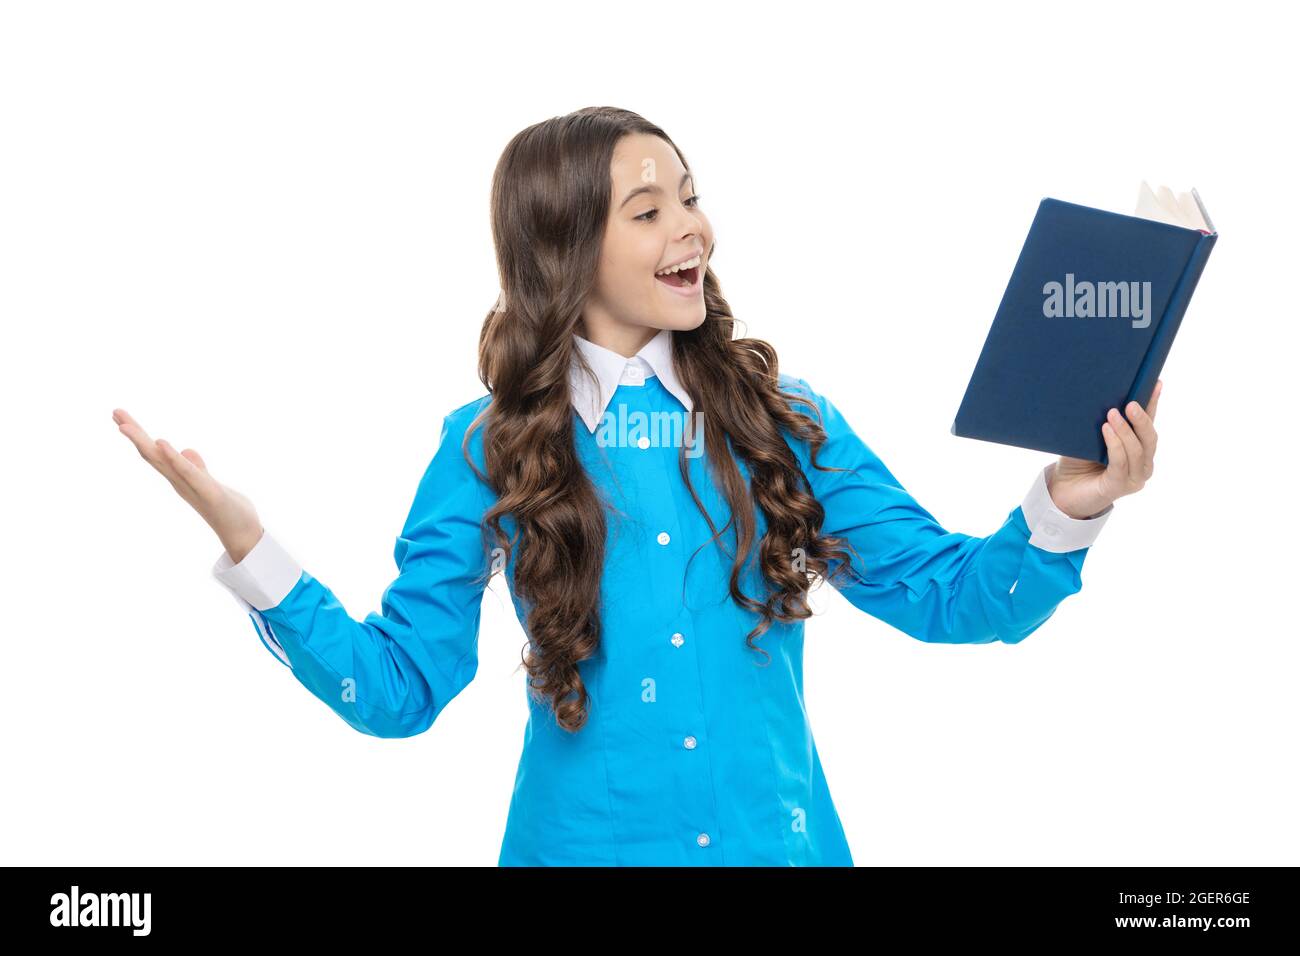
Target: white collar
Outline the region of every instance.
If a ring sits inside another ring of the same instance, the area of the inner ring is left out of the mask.
[[[663,386],[679,400],[688,412],[692,411],[692,400],[676,375],[672,355],[672,330],[664,329],[655,336],[631,359],[592,342],[573,332],[576,348],[570,371],[571,401],[591,433],[595,432],[618,385],[643,385],[647,376],[657,376]],[[580,353],[597,377],[598,390],[594,390],[590,378],[581,367],[578,357]]]

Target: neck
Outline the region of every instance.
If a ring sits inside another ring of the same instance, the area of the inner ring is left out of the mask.
[[[661,331],[660,329],[611,321],[592,321],[584,317],[580,322],[577,333],[588,341],[628,358],[633,357]]]

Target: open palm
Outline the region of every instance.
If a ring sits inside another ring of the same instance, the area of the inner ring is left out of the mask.
[[[113,419],[121,432],[131,440],[142,457],[167,479],[174,489],[214,530],[234,561],[239,562],[260,538],[264,530],[252,503],[246,496],[216,480],[209,472],[203,459],[197,451],[189,448],[179,453],[164,439],[153,440],[130,414],[121,408],[113,410]]]

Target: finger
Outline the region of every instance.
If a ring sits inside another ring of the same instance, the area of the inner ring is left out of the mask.
[[[193,499],[194,492],[190,485],[180,475],[170,460],[167,443],[162,439],[158,439],[153,442],[155,455],[157,460],[155,467],[167,480],[178,494],[187,500]]]
[[[181,452],[181,455],[189,460],[202,470],[207,471],[206,464],[200,454],[194,449],[186,449]]]
[[[159,439],[157,443],[166,463],[175,474],[177,478],[196,494],[202,496],[209,488],[208,483],[212,481],[205,471],[199,468],[191,461],[180,453],[164,439]]]
[[[118,425],[121,432],[134,440],[139,438],[145,441],[152,441],[143,429],[130,414],[123,409],[115,409],[113,413],[113,419]]]
[[[135,419],[124,409],[114,409],[113,418],[119,425],[119,430],[130,438],[143,458],[165,477],[179,495],[191,501],[211,491],[212,479],[207,475],[205,466],[201,469],[188,459],[179,454],[164,439],[152,440]]]
[[[136,447],[139,453],[156,468],[162,471],[165,466],[163,458],[156,444],[130,414],[122,409],[116,409],[114,413],[114,421],[118,422],[120,431],[130,439]]]
[[[1131,426],[1136,433],[1142,445],[1140,470],[1144,480],[1148,479],[1153,472],[1153,460],[1157,445],[1158,437],[1152,421],[1148,414],[1135,400],[1128,404],[1128,415]]]
[[[1122,477],[1128,473],[1127,453],[1115,430],[1108,421],[1102,424],[1102,432],[1108,454],[1108,466],[1107,471],[1113,476]]]
[[[1142,448],[1141,443],[1131,427],[1117,409],[1113,409],[1109,416],[1111,425],[1122,443],[1126,453],[1128,467],[1127,472],[1129,480],[1139,484],[1146,479],[1140,474],[1142,455]]]
[[[1154,420],[1157,409],[1159,398],[1162,392],[1162,380],[1158,380],[1152,394],[1147,406],[1146,411],[1149,417]]]

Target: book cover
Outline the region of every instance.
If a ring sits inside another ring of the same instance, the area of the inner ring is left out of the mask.
[[[951,428],[954,435],[1108,463],[1101,426],[1110,407],[1123,409],[1131,399],[1146,406],[1218,235],[1195,191],[1176,198],[1163,186],[1157,196],[1143,182],[1137,215],[1125,215],[1046,197],[1040,203]]]

